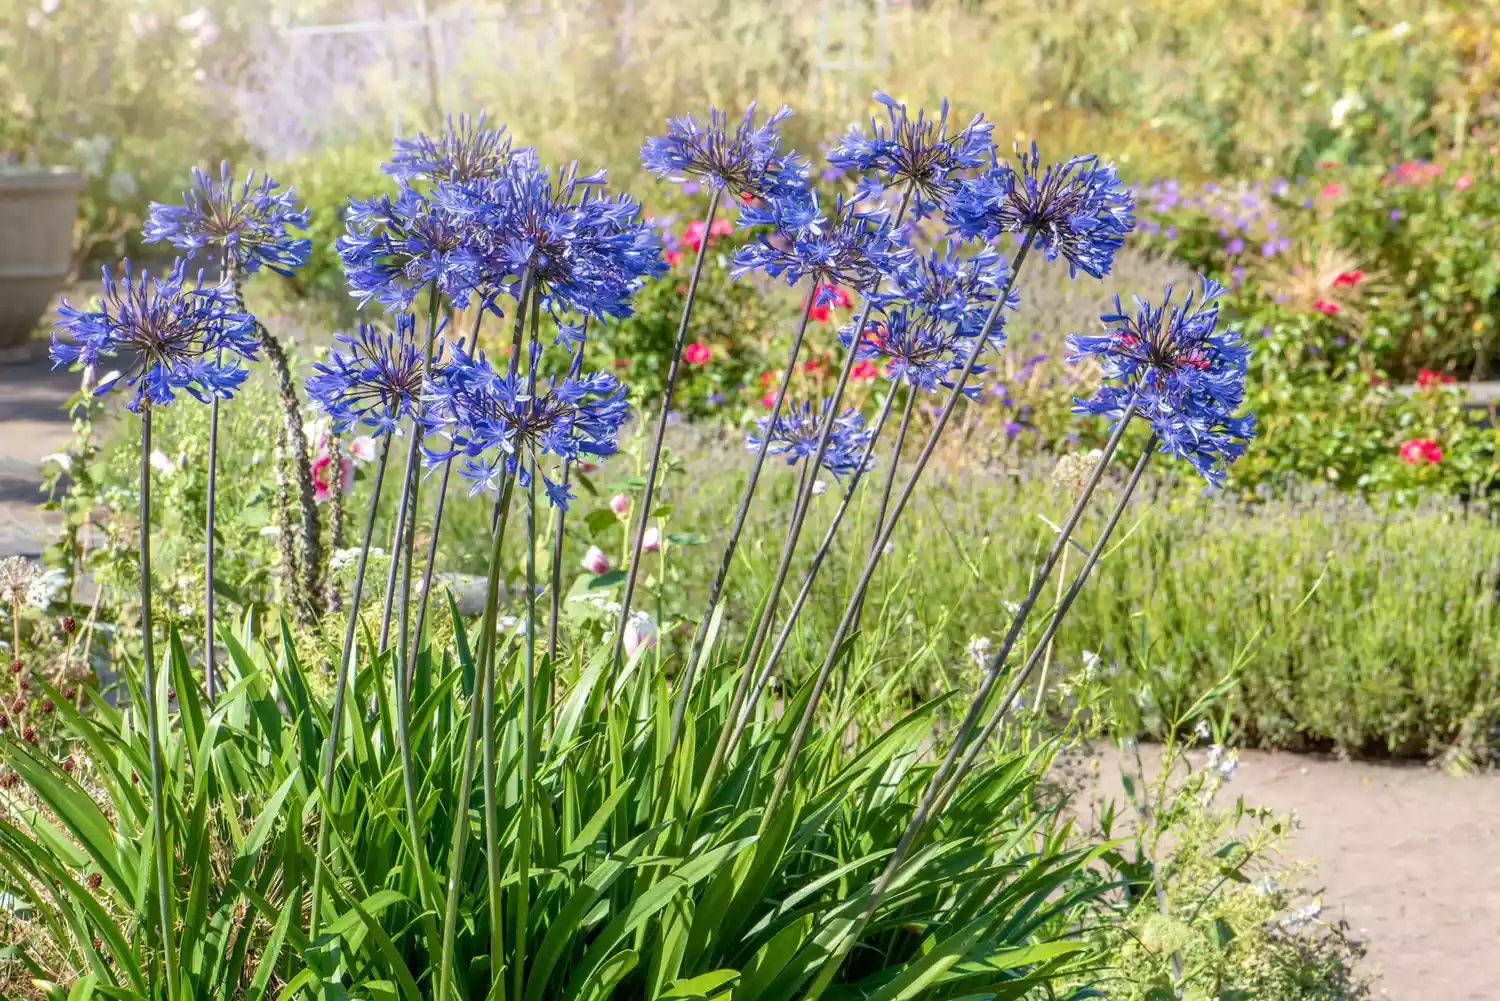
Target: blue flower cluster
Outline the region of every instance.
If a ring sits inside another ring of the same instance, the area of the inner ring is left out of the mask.
[[[630,413],[624,386],[605,372],[580,377],[574,374],[554,381],[546,392],[539,392],[527,376],[498,373],[481,351],[471,353],[461,343],[452,349],[450,361],[435,372],[426,397],[428,408],[423,421],[428,432],[448,438],[448,446],[425,449],[427,462],[436,464],[461,455],[464,460],[459,474],[472,482],[471,494],[498,487],[503,474],[514,473],[520,486],[529,486],[542,455],[550,454],[565,462],[585,456],[605,457],[616,452],[619,429]],[[552,505],[566,509],[573,495],[570,487],[541,473],[547,496]]]
[[[144,242],[165,241],[191,255],[205,249],[228,254],[233,268],[251,274],[264,267],[286,276],[307,262],[312,241],[292,235],[291,230],[308,228],[309,212],[300,206],[292,189],[281,190],[275,180],[263,175],[257,183],[252,170],[238,187],[226,161],[217,181],[197,166],[192,169],[193,187],[184,194],[181,206],[151,202],[143,228]]]
[[[781,152],[780,126],[793,112],[784,105],[759,125],[754,122],[755,103],[750,104],[737,128],[731,134],[727,115],[713,107],[706,127],[690,116],[669,120],[666,135],[648,138],[641,151],[642,164],[653,173],[676,184],[698,179],[737,195],[773,196],[806,190],[808,166],[791,152]]]
[[[410,312],[398,315],[395,331],[382,334],[373,324],[359,323],[354,334],[337,334],[334,341],[346,350],[335,350],[327,361],[314,364],[315,374],[307,380],[307,392],[313,406],[331,417],[335,431],[341,433],[358,422],[380,434],[401,434],[399,423],[415,412],[424,384],[426,362],[415,332],[416,319]]]
[[[1073,277],[1080,271],[1099,279],[1109,272],[1116,252],[1134,225],[1133,197],[1112,166],[1101,163],[1095,155],[1078,157],[1043,168],[1035,142],[1028,152],[1017,152],[1021,170],[998,162],[978,178],[959,186],[947,211],[947,222],[960,237],[990,240],[1003,233],[1032,233],[1050,262],[1063,256]]]
[[[836,285],[868,293],[914,261],[914,252],[885,217],[863,214],[841,197],[836,200],[831,220],[822,210],[816,191],[766,197],[761,203],[742,205],[739,222],[742,227],[770,227],[773,232],[760,234],[759,240],[740,247],[733,255],[731,273],[736,278],[757,270],[793,285],[807,277],[820,287],[815,305],[826,305],[836,298]]]
[[[816,454],[823,424],[827,417],[826,400],[815,412],[808,402],[791,405],[773,421],[770,417],[757,418],[755,428],[747,436],[747,448],[758,452],[769,433],[771,439],[768,451],[772,454],[784,456],[789,466]],[[836,416],[821,466],[839,478],[859,470],[873,435],[858,410],[851,408]]]
[[[518,298],[528,272],[539,300],[555,319],[567,312],[594,318],[630,316],[632,297],[647,279],[666,273],[661,240],[655,229],[641,219],[640,204],[626,195],[603,195],[604,172],[579,177],[575,164],[560,172],[555,181],[535,161],[520,161],[478,182],[439,184],[432,198],[469,230],[468,246],[478,264],[473,282],[489,296],[504,289]]]
[[[228,283],[205,287],[200,273],[196,286],[188,287],[180,258],[166,278],[153,279],[144,270],[136,278],[127,259],[119,281],[105,268],[99,311],[80,311],[63,299],[49,351],[54,367],[80,362],[96,371],[106,359],[116,359],[120,365],[97,382],[93,393],[102,394],[123,383],[137,389],[127,408],[137,413],[143,400],[154,406],[171,404],[180,390],[205,403],[215,397],[229,399],[248,374],[239,361],[254,361],[257,347],[252,316],[235,312],[233,291]]]
[[[393,142],[393,156],[381,169],[403,183],[421,180],[433,182],[465,182],[481,180],[498,175],[517,157],[533,159],[535,153],[529,148],[514,149],[503,125],[495,129],[485,128],[485,115],[482,111],[476,119],[469,115],[461,115],[456,121],[450,114],[445,132],[436,139],[421,133],[413,139],[396,138]]]
[[[1135,316],[1126,314],[1117,295],[1113,312],[1100,317],[1108,329],[1104,335],[1070,336],[1071,362],[1090,357],[1100,363],[1106,383],[1092,400],[1075,399],[1074,413],[1106,416],[1118,422],[1131,402],[1161,440],[1161,452],[1185,459],[1213,485],[1223,481],[1227,465],[1240,456],[1256,428],[1253,414],[1235,415],[1243,402],[1248,349],[1235,332],[1218,332],[1219,297],[1226,289],[1205,277],[1201,300],[1195,305],[1192,292],[1180,306],[1171,304],[1172,290],[1169,286],[1159,307],[1137,298]]]
[[[403,182],[394,198],[387,194],[370,200],[350,199],[347,234],[336,241],[351,295],[363,306],[374,300],[393,313],[411,309],[419,293],[431,283],[461,309],[466,306],[482,268],[472,229],[461,216]]]
[[[947,129],[949,105],[945,98],[936,119],[928,119],[921,110],[913,120],[904,105],[878,91],[873,98],[887,109],[888,125],[871,118],[868,135],[853,127],[827,155],[828,162],[838,168],[863,172],[860,191],[867,197],[879,197],[885,186],[912,184],[918,196],[915,215],[921,219],[952,195],[963,173],[991,162],[993,125],[984,121],[982,115],[976,115],[967,126],[949,136]]]

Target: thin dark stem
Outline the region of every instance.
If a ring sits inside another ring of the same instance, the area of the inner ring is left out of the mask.
[[[872,543],[878,538],[883,527],[900,462],[901,456],[910,426],[917,395],[916,389],[908,387],[907,398],[890,458],[875,518],[875,530]]]
[[[483,747],[484,830],[486,846],[487,887],[492,933],[492,956],[504,956],[501,859],[498,808],[499,789],[495,742],[496,642],[501,554],[515,479],[507,473],[501,483],[496,503],[490,562],[487,580],[486,603],[481,635]]]
[[[217,454],[220,400],[216,394],[211,403],[208,448],[208,475],[206,509],[204,627],[204,663],[206,698],[211,705],[217,698],[217,683],[214,644],[214,621],[215,601],[213,588],[215,545],[215,510]]]
[[[921,804],[913,816],[880,876],[873,885],[859,918],[828,957],[808,994],[808,998],[816,998],[831,981],[838,967],[873,915],[895,874],[930,817],[940,812],[1002,720],[1055,635],[1060,624],[1085,584],[1117,525],[1138,484],[1154,450],[1156,439],[1153,434],[1148,440],[1106,524],[1074,582],[1052,616],[1042,636],[979,736],[969,744],[963,758],[939,796],[943,774],[935,775]],[[971,704],[970,717],[983,709],[988,693],[980,693]],[[1005,664],[998,651],[991,664],[991,673],[998,674]],[[1128,414],[1111,438],[1115,445],[1128,420]],[[955,739],[954,751],[962,746],[960,739]],[[1096,472],[1106,464],[1102,460]]]
[[[559,506],[555,513],[553,546],[551,570],[548,649],[552,675],[549,705],[555,703],[560,613],[561,564],[563,555],[566,509]],[[571,462],[564,462],[561,484],[565,492],[570,482]]]
[[[625,628],[628,622],[642,553],[644,534],[650,519],[661,453],[690,321],[691,314],[710,241],[710,232],[723,192],[721,188],[715,188],[709,199],[699,246],[690,278],[673,352],[669,364],[643,495],[640,524],[636,532],[621,601],[621,609],[613,639],[611,681],[622,654]]]
[[[761,833],[765,832],[791,779],[791,775],[809,732],[820,700],[832,670],[840,655],[863,597],[869,586],[884,550],[944,430],[983,351],[980,346],[987,344],[1030,248],[1034,234],[1028,230],[1012,263],[1009,276],[977,337],[975,350],[971,352],[897,500],[856,585],[833,637],[809,698],[793,734],[783,763],[762,816]]]
[[[410,699],[415,660],[423,633],[434,573],[440,533],[453,460],[450,458],[444,462],[436,503],[432,531],[428,546],[421,587],[417,598],[418,604],[407,671],[406,684],[406,696]],[[470,349],[477,349],[482,320],[487,309],[482,300],[476,311],[476,317],[470,340]]]
[[[370,545],[391,446],[391,435],[383,435],[380,455],[376,468],[368,516],[352,589],[344,639],[334,685],[333,705],[324,756],[321,790],[323,803],[316,852],[309,917],[308,940],[314,940],[317,934],[328,829],[333,822],[332,796],[335,765],[348,687],[348,678]]]
[[[151,583],[150,527],[151,521],[150,484],[150,468],[152,413],[150,401],[143,399],[140,404],[141,430],[140,468],[140,595],[143,651],[144,709],[147,719],[151,781],[154,853],[158,893],[158,913],[168,1000],[177,1001],[177,967],[172,914],[173,871],[169,858],[169,848],[164,799],[164,770],[162,756],[161,714],[157,699],[157,681],[154,662]]]
[[[833,543],[837,531],[850,505],[891,411],[897,388],[893,385],[888,393],[880,411],[860,466],[853,474],[825,535],[808,568],[802,586],[765,663],[759,674],[728,740],[723,757],[732,753],[758,702],[789,640],[798,617],[810,594],[816,577]]]
[[[398,502],[395,529],[392,537],[380,628],[376,650],[383,653],[389,648],[389,641],[401,564],[400,555],[409,515],[408,506],[410,495],[409,490],[403,489]],[[413,465],[416,461],[416,446],[419,436],[413,430],[401,481],[403,485],[409,482]]]
[[[669,760],[679,738],[698,662],[712,617],[720,598],[772,439],[770,431],[781,409],[796,363],[816,298],[816,281],[811,286],[769,417],[768,431],[757,451],[720,564],[710,588],[707,606],[702,616],[687,658],[674,705],[665,760]]]
[[[536,761],[535,692],[536,614],[536,481],[539,476],[534,472],[527,490],[527,539],[526,572],[527,603],[522,711],[522,744],[523,756],[516,853],[517,884],[516,903],[516,938],[514,958],[515,998],[522,998],[524,992],[531,885],[532,817]]]

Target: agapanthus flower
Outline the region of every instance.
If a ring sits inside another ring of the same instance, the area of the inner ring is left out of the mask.
[[[264,175],[257,181],[252,170],[237,187],[226,161],[217,180],[195,166],[192,171],[193,187],[184,194],[181,206],[151,202],[143,229],[144,242],[165,241],[191,255],[206,249],[218,254],[228,253],[232,267],[250,274],[264,267],[286,276],[307,262],[311,248],[311,239],[293,236],[291,229],[306,230],[309,220],[308,210],[300,205],[292,188],[282,191],[276,181]]]
[[[885,221],[856,211],[853,205],[838,197],[831,216],[823,214],[816,191],[768,198],[761,203],[743,205],[740,214],[741,227],[770,226],[774,231],[734,251],[731,272],[736,279],[756,270],[794,285],[804,278],[811,278],[818,288],[812,305],[825,307],[836,299],[840,286],[867,293],[914,262],[914,253],[903,237]]]
[[[783,456],[788,464],[794,464],[816,454],[827,412],[826,402],[814,410],[810,403],[791,404],[772,421],[769,417],[757,418],[754,429],[747,435],[747,448],[758,452],[768,432],[771,440],[768,450],[770,454]],[[865,427],[864,419],[857,409],[850,408],[835,417],[821,466],[840,478],[859,469],[873,432]]]
[[[589,456],[607,456],[616,452],[619,429],[630,413],[624,386],[604,372],[583,376],[571,375],[552,381],[548,389],[528,389],[528,376],[498,373],[481,351],[472,353],[461,344],[454,346],[449,362],[436,372],[427,396],[428,410],[425,421],[429,432],[447,438],[447,444],[426,448],[426,459],[431,465],[462,455],[460,475],[471,482],[471,494],[498,487],[503,474],[514,473],[520,486],[528,487],[534,474],[540,473],[550,504],[566,509],[572,496],[571,487],[539,470],[542,455],[555,455],[560,464]]]
[[[458,117],[448,116],[446,131],[435,138],[420,133],[413,139],[398,138],[393,141],[393,156],[382,167],[383,171],[403,182],[422,180],[434,182],[482,180],[500,174],[515,158],[535,156],[529,148],[514,149],[504,126],[492,129],[485,127],[485,113],[481,112],[477,119],[467,114]]]
[[[144,270],[135,278],[127,261],[120,281],[105,268],[99,311],[80,311],[63,299],[55,327],[71,336],[71,342],[54,333],[49,354],[55,367],[78,362],[96,371],[106,359],[118,359],[118,367],[101,378],[93,389],[97,396],[122,383],[137,389],[127,408],[137,412],[143,399],[154,405],[172,404],[178,389],[205,403],[214,397],[227,400],[248,375],[239,362],[255,359],[257,344],[252,316],[235,312],[233,288],[227,283],[204,287],[201,272],[194,288],[186,285],[184,261],[178,259],[165,279],[153,279]]]
[[[754,121],[755,105],[752,101],[739,125],[731,133],[727,115],[712,107],[706,127],[691,116],[669,119],[666,135],[648,138],[641,151],[642,163],[649,171],[676,184],[698,179],[735,194],[762,196],[804,190],[807,185],[807,165],[793,154],[781,152],[780,124],[793,113],[784,105],[758,126]]]
[[[1137,297],[1135,316],[1126,314],[1117,295],[1113,312],[1100,317],[1108,333],[1092,336],[1070,335],[1071,362],[1087,357],[1099,362],[1105,382],[1093,400],[1075,399],[1074,413],[1106,416],[1117,422],[1133,399],[1138,416],[1149,422],[1160,440],[1162,452],[1184,458],[1212,484],[1222,483],[1227,466],[1242,454],[1255,429],[1254,415],[1235,415],[1243,401],[1248,349],[1236,332],[1218,332],[1219,298],[1225,287],[1205,277],[1202,298],[1195,306],[1193,293],[1179,306],[1172,305],[1170,285],[1159,308]]]
[[[556,318],[567,312],[594,318],[630,316],[630,300],[647,279],[666,272],[660,236],[652,225],[642,220],[639,203],[625,195],[601,195],[605,173],[578,175],[576,164],[559,172],[555,180],[537,163],[517,161],[509,168],[489,178],[470,183],[438,185],[433,197],[472,228],[479,265],[478,281],[488,294],[501,290],[518,297],[528,270],[541,304]],[[575,328],[563,324],[564,340],[571,338]]]
[[[961,183],[948,208],[946,220],[959,236],[989,240],[1003,233],[1033,232],[1048,261],[1066,258],[1071,277],[1080,270],[1098,279],[1109,272],[1115,254],[1134,225],[1134,199],[1111,165],[1101,163],[1096,155],[1082,156],[1043,169],[1035,142],[1027,153],[1017,152],[1021,170],[998,162],[979,177]]]
[[[929,120],[921,110],[914,119],[908,116],[906,106],[878,91],[873,98],[887,109],[888,125],[871,118],[868,134],[853,127],[827,155],[828,162],[838,167],[869,173],[888,185],[912,184],[918,196],[916,215],[921,219],[937,203],[943,203],[954,191],[961,172],[988,164],[992,151],[992,125],[977,114],[968,125],[949,136],[947,131],[948,101],[943,99],[938,117]]]
[[[335,336],[335,343],[344,347],[333,351],[327,361],[315,363],[315,374],[307,380],[307,393],[314,407],[328,415],[336,432],[342,433],[357,423],[374,430],[378,434],[401,433],[399,424],[418,409],[424,384],[426,359],[415,335],[416,316],[407,312],[398,316],[394,332],[381,332],[374,324],[360,323],[353,334],[342,333]]]
[[[1011,278],[1010,270],[994,248],[985,247],[968,257],[961,257],[951,241],[912,261],[912,265],[896,272],[890,292],[877,297],[882,304],[907,302],[944,322],[954,324],[964,336],[978,336],[994,303]],[[1003,344],[1003,321],[997,321],[991,333],[991,347],[998,351]],[[1013,310],[1019,308],[1020,296],[1012,284],[1006,295],[1006,306]]]
[[[888,380],[903,383],[917,390],[932,392],[941,387],[952,389],[978,343],[977,336],[927,310],[901,305],[870,317],[856,347],[856,357],[862,361],[881,362]],[[986,342],[997,352],[1004,342],[1003,325],[997,321]],[[847,348],[855,338],[854,322],[840,330],[840,340]],[[970,399],[977,399],[982,391],[980,386],[966,381],[964,392]],[[985,365],[975,362],[970,375],[981,375],[988,371]]]
[[[350,199],[347,233],[335,244],[343,263],[351,295],[363,306],[373,299],[392,313],[411,309],[420,292],[432,283],[458,307],[465,308],[481,273],[481,260],[476,243],[477,235],[466,219],[402,182],[395,197],[387,195],[367,200]]]

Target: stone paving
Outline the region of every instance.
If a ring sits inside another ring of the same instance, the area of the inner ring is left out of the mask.
[[[43,350],[38,345],[29,359],[0,364],[0,556],[15,555],[38,557],[50,538],[49,520],[36,507],[43,500],[41,468],[43,458],[64,448],[72,437],[72,423],[61,408],[78,386],[78,375],[66,371],[53,372]]]

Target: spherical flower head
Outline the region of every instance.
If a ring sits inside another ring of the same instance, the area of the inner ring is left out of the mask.
[[[752,451],[759,451],[768,433],[771,437],[768,453],[783,456],[789,466],[816,454],[827,412],[826,402],[818,406],[816,413],[810,403],[790,404],[773,422],[769,417],[756,418],[754,429],[747,436],[747,447]],[[821,465],[840,479],[846,474],[856,472],[867,460],[866,452],[874,432],[865,427],[864,419],[857,409],[849,408],[835,418]]]
[[[986,165],[992,159],[992,124],[983,121],[983,115],[976,115],[966,127],[948,135],[949,102],[944,98],[937,118],[929,118],[920,109],[914,119],[909,116],[905,105],[878,91],[873,96],[886,110],[888,123],[882,123],[872,116],[867,134],[853,127],[827,155],[828,162],[837,167],[872,174],[884,185],[912,185],[918,195],[918,219],[934,203],[945,203],[955,190],[963,172]]]
[[[514,149],[504,125],[492,129],[485,126],[485,113],[481,112],[477,118],[466,114],[458,117],[448,116],[446,130],[435,138],[420,133],[413,139],[398,138],[394,140],[391,160],[381,166],[383,171],[405,183],[421,180],[433,182],[481,180],[498,175],[517,157],[530,157],[534,153],[528,148]]]
[[[840,332],[840,340],[846,347],[854,345],[859,360],[882,363],[889,381],[903,383],[916,390],[935,393],[940,387],[952,390],[956,384],[956,375],[962,372],[979,343],[975,335],[927,310],[902,305],[870,317],[856,346],[854,323],[847,324]],[[997,352],[1004,344],[1003,324],[997,321],[985,343]],[[966,382],[963,393],[971,399],[978,399],[982,392],[981,386]],[[988,367],[976,361],[970,372],[971,376],[987,373]]]
[[[738,196],[748,194],[760,196],[806,189],[808,167],[793,154],[781,152],[780,126],[793,112],[784,105],[759,125],[754,122],[755,105],[752,101],[739,125],[731,133],[728,116],[712,107],[706,127],[691,116],[669,119],[666,135],[648,138],[641,151],[642,164],[651,172],[675,184],[697,179]]]
[[[373,300],[392,312],[411,310],[420,292],[432,283],[460,309],[466,306],[482,267],[474,230],[464,218],[403,182],[394,198],[388,195],[368,200],[350,199],[346,234],[336,242],[351,294],[362,307]]]
[[[837,198],[831,217],[823,213],[816,191],[763,199],[761,204],[745,204],[740,212],[741,227],[771,227],[772,233],[761,233],[758,240],[735,250],[730,271],[735,279],[757,270],[793,285],[808,277],[818,286],[812,306],[827,306],[836,300],[840,285],[866,294],[913,263],[914,253],[902,235],[887,220],[856,211],[853,204]]]
[[[191,256],[203,249],[218,255],[228,254],[231,266],[246,273],[256,273],[262,266],[286,276],[307,262],[311,248],[311,239],[293,236],[291,229],[306,230],[310,213],[297,201],[293,189],[282,191],[274,180],[262,174],[258,182],[252,170],[238,186],[226,161],[217,180],[195,166],[192,171],[192,188],[184,193],[181,206],[151,202],[143,229],[144,242],[166,241]]]
[[[502,290],[518,298],[528,272],[541,303],[555,319],[568,312],[592,318],[623,318],[632,314],[631,299],[647,279],[666,273],[659,231],[642,218],[639,203],[625,195],[603,195],[604,172],[580,176],[575,163],[557,173],[556,180],[532,160],[517,160],[499,173],[475,182],[438,184],[433,197],[471,228],[479,263],[478,283],[488,296]],[[562,324],[562,341],[580,338],[575,327]]]
[[[1105,384],[1092,400],[1075,399],[1074,413],[1104,415],[1118,422],[1133,399],[1139,416],[1149,422],[1160,440],[1162,452],[1185,459],[1214,486],[1222,483],[1228,465],[1241,455],[1256,426],[1253,415],[1235,416],[1243,401],[1248,349],[1236,332],[1218,332],[1219,302],[1224,286],[1204,278],[1202,299],[1195,306],[1193,293],[1179,306],[1172,304],[1170,285],[1159,308],[1137,297],[1135,316],[1126,315],[1116,295],[1114,312],[1100,317],[1109,332],[1094,336],[1070,335],[1071,362],[1090,357],[1100,364]]]
[[[336,334],[335,343],[344,347],[334,350],[327,361],[315,363],[315,373],[307,382],[308,397],[315,408],[329,416],[335,431],[341,433],[358,423],[380,434],[400,434],[399,423],[415,412],[424,386],[425,358],[416,338],[414,314],[406,313],[398,316],[395,331],[382,333],[374,324],[360,323],[353,334]]]
[[[617,451],[619,429],[630,414],[624,386],[605,372],[554,380],[549,389],[529,388],[525,376],[498,373],[482,352],[470,353],[461,342],[452,349],[449,361],[435,373],[427,395],[428,408],[425,420],[429,433],[447,438],[447,444],[425,449],[429,464],[460,456],[465,459],[459,474],[471,482],[471,496],[483,489],[497,489],[504,474],[515,473],[519,486],[528,487],[542,457],[551,454],[561,463],[576,462],[585,457],[609,456]],[[571,487],[541,473],[549,503],[566,510],[572,497]]]
[[[1134,199],[1111,165],[1102,164],[1095,155],[1077,157],[1043,169],[1035,142],[1026,153],[1018,151],[1020,170],[999,162],[977,178],[960,183],[946,212],[947,221],[957,234],[967,239],[992,239],[1003,233],[1031,233],[1049,261],[1066,258],[1071,278],[1081,271],[1099,279],[1110,271],[1115,253],[1134,226]]]
[[[254,360],[257,347],[252,316],[234,311],[234,292],[229,282],[204,287],[201,272],[194,287],[186,285],[183,260],[178,259],[165,279],[153,279],[143,270],[137,279],[126,260],[123,276],[119,281],[105,268],[99,311],[81,311],[62,300],[49,353],[55,367],[80,361],[86,368],[97,370],[106,359],[117,359],[117,367],[98,381],[93,391],[97,396],[124,384],[137,390],[127,408],[137,413],[143,400],[158,406],[173,403],[179,389],[204,403],[212,398],[229,399],[248,374],[239,362]]]
[[[882,304],[907,302],[944,322],[954,324],[964,336],[977,336],[983,328],[993,304],[1006,288],[1006,308],[1019,309],[1020,295],[1013,285],[1010,269],[993,248],[984,247],[969,257],[961,257],[955,244],[950,241],[914,259],[911,265],[895,273],[891,292],[878,296],[876,300]],[[1003,343],[1003,314],[992,329],[993,348],[998,351]]]

